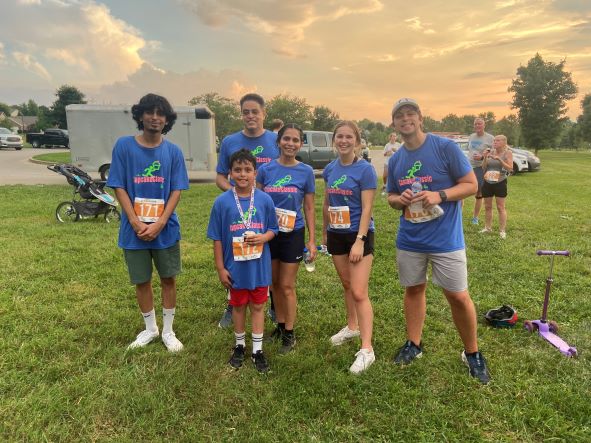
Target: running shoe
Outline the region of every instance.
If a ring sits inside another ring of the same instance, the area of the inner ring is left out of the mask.
[[[350,330],[347,325],[337,333],[330,338],[330,342],[331,342],[333,346],[338,346],[361,335],[359,330]]]

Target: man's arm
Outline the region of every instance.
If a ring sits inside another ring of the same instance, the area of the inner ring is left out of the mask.
[[[226,175],[218,173],[216,175],[216,180],[215,182],[217,186],[220,190],[224,192],[228,190],[232,187]]]
[[[447,196],[447,201],[458,201],[470,196],[476,194],[478,187],[476,176],[472,170],[464,176],[458,179],[455,185],[450,188],[442,190]],[[423,206],[428,209],[435,205],[442,203],[442,200],[439,191],[422,191],[413,197],[411,202],[419,201],[423,201]]]
[[[126,215],[136,235],[141,238],[141,237],[147,228],[147,224],[140,221],[133,208],[133,205],[129,196],[127,192],[124,188],[115,188],[115,194],[118,201]]]

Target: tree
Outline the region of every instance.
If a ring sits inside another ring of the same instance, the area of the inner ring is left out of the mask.
[[[441,123],[441,131],[446,132],[455,132],[464,133],[465,126],[464,119],[452,113],[450,113],[442,118]]]
[[[40,131],[52,126],[51,111],[48,107],[42,105],[38,107],[37,115],[38,119],[35,126],[35,130]]]
[[[423,126],[425,131],[428,132],[438,132],[442,131],[441,126],[441,122],[438,121],[428,116],[424,116],[423,119]]]
[[[57,98],[51,106],[51,117],[54,123],[60,128],[67,129],[66,112],[66,106],[70,104],[85,104],[85,95],[75,87],[70,85],[63,85],[56,91],[56,95]]]
[[[579,116],[577,120],[579,133],[580,137],[586,142],[591,143],[591,94],[586,94],[581,102],[581,106],[584,112]]]
[[[268,127],[273,119],[279,119],[286,123],[296,123],[304,129],[311,129],[314,118],[311,107],[304,98],[292,97],[287,94],[278,94],[266,103],[266,113],[265,126]]]
[[[229,98],[221,96],[216,92],[211,92],[194,97],[187,102],[191,106],[202,104],[206,104],[215,115],[215,119],[216,135],[220,141],[226,136],[232,133],[239,131],[243,126],[240,110],[239,103]]]
[[[322,131],[332,131],[340,119],[339,115],[331,110],[327,107],[322,105],[314,107],[312,114],[313,114],[313,122],[312,129]]]
[[[521,131],[518,119],[516,115],[512,114],[508,116],[504,117],[497,122],[491,129],[496,136],[501,134],[506,136],[508,144],[512,146],[519,146],[521,143]]]
[[[563,71],[567,60],[563,60],[559,63],[545,62],[540,55],[536,53],[536,56],[529,60],[527,66],[520,66],[517,70],[517,75],[508,91],[513,93],[512,108],[518,109],[518,113],[524,140],[528,147],[534,148],[536,152],[540,149],[551,146],[556,140],[562,130],[562,124],[566,119],[563,115],[567,112],[566,102],[576,97],[577,87],[573,80],[570,72]]]

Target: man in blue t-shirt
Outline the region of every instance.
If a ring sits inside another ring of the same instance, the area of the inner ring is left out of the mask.
[[[404,98],[395,103],[392,113],[393,126],[402,137],[404,144],[390,159],[388,169],[388,202],[391,207],[402,211],[396,244],[397,250],[397,262],[401,284],[405,287],[404,306],[407,334],[407,340],[393,360],[396,364],[405,365],[422,356],[422,333],[426,312],[427,265],[431,262],[433,281],[441,287],[450,305],[454,321],[464,345],[461,358],[469,368],[470,375],[486,385],[490,379],[484,358],[478,349],[476,311],[468,291],[466,257],[462,225],[461,200],[475,193],[477,189],[477,182],[472,168],[456,143],[450,140],[424,133],[422,127],[423,119],[418,103],[412,99]]]
[[[263,125],[265,118],[265,102],[262,96],[254,93],[250,93],[243,96],[240,101],[240,109],[244,126],[242,130],[227,136],[223,139],[221,144],[216,171],[216,184],[221,191],[228,191],[232,186],[228,177],[230,170],[230,158],[232,154],[244,148],[250,151],[256,157],[257,168],[279,157],[279,151],[277,147],[277,134],[264,129]],[[218,325],[222,328],[229,327],[232,323],[232,307],[229,302]],[[270,316],[274,319],[273,305],[271,303]]]
[[[135,285],[138,304],[145,322],[145,328],[127,348],[131,349],[145,346],[160,335],[155,316],[152,283],[152,262],[156,266],[161,282],[163,313],[162,341],[170,352],[178,352],[184,347],[172,330],[176,304],[176,276],[181,272],[180,246],[180,226],[175,210],[180,198],[181,191],[190,188],[182,151],[179,147],[163,138],[175,123],[177,116],[166,98],[153,94],[148,94],[132,107],[132,115],[142,134],[118,138],[114,147],[107,186],[114,188],[118,200],[123,210],[119,234],[118,245],[123,249],[131,283]]]

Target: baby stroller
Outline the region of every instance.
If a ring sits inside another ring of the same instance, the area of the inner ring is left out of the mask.
[[[107,223],[120,221],[120,214],[116,207],[118,203],[112,196],[104,191],[105,181],[93,181],[91,177],[84,171],[70,164],[49,165],[47,168],[66,177],[68,183],[74,187],[74,192],[72,201],[65,201],[58,204],[55,214],[58,221],[63,223],[68,222],[75,222],[82,218],[97,217],[102,214]],[[76,193],[82,198],[77,198]]]

